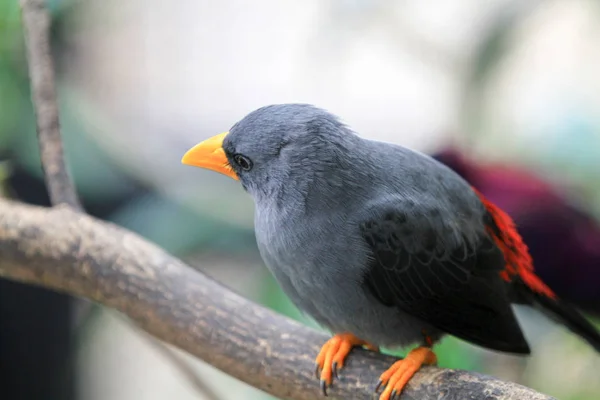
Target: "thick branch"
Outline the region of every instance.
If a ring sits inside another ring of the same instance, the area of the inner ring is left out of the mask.
[[[319,398],[318,383],[313,376],[314,358],[325,336],[253,303],[226,289],[136,235],[114,225],[102,222],[64,207],[46,209],[0,200],[0,276],[50,288],[90,299],[123,312],[156,337],[187,351],[227,373],[251,385],[281,398],[309,400]],[[409,384],[402,399],[551,399],[526,387],[463,371],[424,368]],[[330,391],[331,398],[348,399],[369,399],[378,375],[395,359],[391,357],[356,349],[343,370],[342,378]]]
[[[20,0],[26,44],[33,104],[36,115],[38,139],[40,147],[41,158],[50,199],[52,204],[66,204],[76,209],[82,209],[66,166],[61,138],[58,105],[57,107],[54,73],[49,40],[50,17],[45,5],[46,0]]]

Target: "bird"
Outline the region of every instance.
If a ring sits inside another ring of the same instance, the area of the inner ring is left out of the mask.
[[[260,255],[281,287],[295,305],[332,334],[316,356],[316,371],[321,391],[325,396],[354,346],[373,350],[415,347],[382,374],[374,389],[382,400],[396,399],[421,366],[438,364],[432,347],[447,334],[491,350],[524,355],[531,353],[513,309],[512,304],[530,305],[565,325],[600,352],[600,334],[575,308],[559,298],[535,273],[531,257],[511,218],[452,170],[429,156],[399,145],[363,138],[330,112],[312,105],[291,103],[265,106],[251,112],[226,131],[201,142],[188,150],[182,157],[183,164],[215,171],[237,180],[255,202],[254,229]]]

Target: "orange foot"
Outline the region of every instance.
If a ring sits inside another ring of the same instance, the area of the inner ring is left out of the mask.
[[[382,374],[375,390],[377,393],[382,385],[385,386],[385,390],[380,394],[379,400],[393,400],[399,396],[405,386],[415,373],[420,369],[422,365],[432,365],[437,363],[437,358],[433,351],[427,347],[419,347],[414,349],[403,359],[396,362],[386,371]]]
[[[346,358],[354,346],[364,346],[373,351],[379,351],[379,347],[371,345],[349,333],[335,335],[323,345],[319,354],[316,359],[316,369],[315,374],[320,380],[320,386],[324,395],[327,396],[327,387],[331,385],[334,376],[338,378],[337,371],[343,367]]]

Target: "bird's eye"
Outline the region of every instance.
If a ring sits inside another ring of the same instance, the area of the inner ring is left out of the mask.
[[[233,158],[236,164],[242,168],[243,170],[248,171],[252,169],[252,161],[248,158],[240,154],[234,154]]]

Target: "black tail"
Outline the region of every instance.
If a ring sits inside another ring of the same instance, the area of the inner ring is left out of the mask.
[[[550,298],[540,294],[530,292],[535,303],[540,306],[543,312],[551,318],[567,326],[572,331],[580,336],[600,353],[600,332],[578,311],[567,303],[557,298]]]

